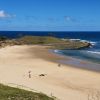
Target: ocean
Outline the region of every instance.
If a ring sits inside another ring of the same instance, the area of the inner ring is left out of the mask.
[[[99,64],[100,64],[100,32],[57,32],[37,31],[39,32],[35,31],[0,31],[0,36],[5,36],[11,38],[18,38],[22,36],[28,35],[39,36],[53,36],[63,39],[72,39],[84,41],[90,41],[88,42],[92,43],[92,47],[86,49],[80,50],[55,50],[54,52],[58,54],[60,54],[66,56],[71,56],[69,57],[85,60],[91,62],[93,62]]]

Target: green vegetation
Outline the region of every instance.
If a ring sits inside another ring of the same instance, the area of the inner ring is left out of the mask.
[[[20,89],[16,88],[8,87],[10,86],[5,86],[1,84],[0,85],[0,100],[54,100],[54,99],[47,96],[41,93],[37,93],[33,92]]]
[[[51,48],[55,49],[64,50],[64,49],[71,50],[75,50],[87,48],[91,45],[90,44],[86,42],[77,41],[73,41],[67,40],[66,43],[53,44],[55,45]]]
[[[24,42],[22,43],[31,44],[48,44],[55,43],[59,43],[63,42],[63,41],[59,39],[54,37],[42,36],[25,36],[19,39],[19,40]]]
[[[90,46],[91,44],[87,42],[75,41],[76,40],[73,41],[69,39],[65,40],[64,40],[57,38],[49,36],[25,36],[19,39],[19,41],[20,41],[24,44],[39,44],[50,45],[52,49],[82,49]]]
[[[90,46],[91,46],[91,44],[87,42],[83,42],[74,40],[67,39],[63,40],[62,39],[50,36],[26,36],[16,39],[8,39],[5,37],[0,37],[0,47],[4,47],[10,45],[10,46],[17,45],[32,45],[37,44],[51,46],[51,49],[61,49],[59,50],[66,49],[74,49],[72,50],[77,49],[81,49],[86,48]]]

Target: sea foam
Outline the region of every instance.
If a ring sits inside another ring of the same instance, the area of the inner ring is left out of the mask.
[[[100,52],[98,51],[87,51],[87,52],[95,54],[100,54]]]

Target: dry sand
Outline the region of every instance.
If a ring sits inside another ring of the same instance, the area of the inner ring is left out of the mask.
[[[59,59],[63,59],[63,57],[59,57],[56,55],[48,53],[46,49],[44,47],[40,46],[28,46],[24,45],[26,46],[17,46],[7,47],[0,49],[0,83],[9,84],[7,85],[13,86],[17,84],[23,86],[28,87],[31,89],[37,90],[38,92],[42,92],[50,96],[51,95],[55,96],[56,97],[61,100],[100,100],[100,73],[93,72],[80,69],[76,69],[66,65],[62,65],[61,67],[58,67],[58,63],[50,61],[49,60]],[[29,71],[31,71],[31,78],[28,77]],[[45,76],[38,76],[41,74],[45,74]]]

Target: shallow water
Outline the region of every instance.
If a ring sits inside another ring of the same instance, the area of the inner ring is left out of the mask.
[[[87,70],[98,72],[100,72],[100,64],[98,63],[93,62],[90,60],[91,61],[84,59],[79,59],[78,57],[76,58],[77,57],[67,56],[66,54],[66,56],[62,54],[59,52],[57,51],[59,50],[52,50],[52,52],[58,55],[63,57],[65,59],[56,60],[57,63],[68,65],[71,67],[84,69]]]

